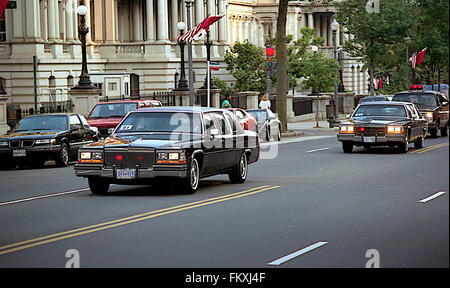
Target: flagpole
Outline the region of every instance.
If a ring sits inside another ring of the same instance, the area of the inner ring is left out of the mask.
[[[210,61],[207,61],[207,107],[210,107]]]
[[[194,106],[194,99],[193,80],[193,74],[192,53],[192,41],[188,41],[188,59],[189,89],[189,106]],[[185,0],[185,2],[187,10],[187,23],[188,31],[190,31],[191,27],[191,23],[190,12],[191,4],[194,3],[194,0]]]

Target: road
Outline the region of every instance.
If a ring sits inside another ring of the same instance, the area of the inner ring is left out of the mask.
[[[349,267],[362,268],[378,254],[379,267],[449,267],[449,156],[448,137],[425,140],[425,149],[415,150],[412,146],[406,155],[389,148],[357,149],[351,154],[344,154],[335,135],[307,136],[284,139],[279,146],[275,159],[262,159],[249,167],[248,180],[243,184],[229,184],[227,176],[218,176],[202,180],[199,189],[195,195],[182,195],[171,189],[160,188],[156,191],[150,186],[112,186],[107,196],[95,196],[88,191],[86,180],[74,176],[73,165],[63,169],[51,166],[36,170],[31,169],[0,171],[0,267],[65,267],[68,260],[65,253],[74,249],[79,253],[80,267],[218,267],[282,268],[301,267]],[[275,148],[273,143],[264,147]]]

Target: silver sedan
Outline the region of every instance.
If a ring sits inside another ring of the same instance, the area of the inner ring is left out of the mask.
[[[258,124],[258,133],[261,139],[268,141],[272,139],[279,141],[281,140],[281,122],[273,112],[269,109],[250,109],[246,111],[255,116]]]

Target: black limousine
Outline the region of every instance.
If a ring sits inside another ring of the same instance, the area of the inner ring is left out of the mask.
[[[14,167],[18,164],[20,166],[29,166],[36,168],[43,166],[46,160],[55,160],[58,166],[67,166],[71,158],[76,158],[78,149],[83,145],[97,141],[99,138],[98,130],[90,126],[87,121],[82,115],[70,113],[53,113],[51,114],[45,114],[28,116],[23,119],[10,131],[5,135],[0,137],[0,166],[3,168],[9,168]]]
[[[397,146],[400,152],[405,153],[408,151],[409,143],[413,143],[416,149],[422,148],[427,134],[427,121],[420,113],[417,107],[411,103],[387,101],[383,102],[369,102],[360,104],[355,110],[348,120],[341,122],[338,135],[338,140],[342,142],[343,151],[346,153],[352,152],[354,145],[369,148],[372,146]]]
[[[255,132],[243,130],[232,113],[224,109],[219,109],[200,107],[157,107],[131,111],[118,125],[111,136],[103,140],[82,147],[78,153],[78,162],[74,167],[76,175],[87,178],[90,189],[94,194],[106,194],[111,183],[128,185],[141,184],[175,183],[182,192],[189,194],[196,193],[200,178],[221,174],[228,174],[231,183],[242,183],[246,180],[248,171],[248,164],[255,162],[259,159],[259,137]]]

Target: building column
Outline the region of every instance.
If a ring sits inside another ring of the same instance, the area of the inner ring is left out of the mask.
[[[226,25],[227,19],[224,17],[223,19],[219,20],[218,27],[219,32],[218,35],[218,39],[220,43],[226,42]],[[219,10],[218,14],[227,12],[226,11],[225,2],[224,0],[218,0],[219,2]]]
[[[179,35],[177,24],[181,19],[179,18],[178,11],[178,0],[171,0],[171,18],[170,16],[171,22],[172,32],[171,35],[171,39],[172,41],[176,41]]]
[[[237,32],[239,36],[238,37],[239,40],[238,41],[242,43],[244,40],[244,34],[243,23],[244,21],[243,16],[239,16],[238,21],[237,29],[236,33]]]
[[[306,26],[306,18],[308,17],[306,13],[301,13],[299,17],[300,17],[299,32],[299,38],[303,37],[302,36],[301,29],[302,28]]]
[[[59,14],[60,16],[59,9],[59,1],[57,0],[55,1],[54,2],[54,9],[55,13],[54,18],[55,16],[55,29],[56,39],[60,39],[60,19]]]
[[[164,40],[168,41],[169,40],[168,29],[168,21],[167,0],[158,0],[157,3],[157,13],[158,11],[157,18],[157,40]]]
[[[90,2],[91,1],[87,0],[84,2],[84,6],[86,6],[88,12],[87,13],[85,16],[85,24],[89,29],[89,33],[87,33],[86,38],[86,42],[88,43],[92,41],[91,33],[92,35],[91,23],[90,18],[91,20],[91,13]]]
[[[55,2],[57,2],[57,0],[48,0],[47,14],[48,24],[47,23],[48,31],[48,40],[55,40],[56,38],[56,20],[55,15],[56,17],[56,13],[55,6],[56,8]]]
[[[39,0],[30,0],[25,2],[26,18],[26,38],[35,40],[39,38],[40,38],[40,15]]]
[[[66,6],[65,10],[66,14],[66,40],[68,41],[72,41],[74,40],[74,36],[73,17],[73,2],[74,1],[70,0],[66,2]]]
[[[115,0],[105,0],[105,5],[104,9],[105,13],[105,19],[106,23],[104,23],[105,35],[105,39],[104,39],[106,43],[114,43],[116,40],[116,27],[115,23],[116,17]]]
[[[60,28],[60,33],[64,34],[62,36],[60,35],[60,38],[65,41],[67,38],[67,34],[66,15],[66,3],[68,2],[67,0],[61,2],[61,6],[59,8],[61,13],[58,14],[61,16],[60,22],[60,26],[63,26],[61,27]]]
[[[203,14],[204,9],[203,0],[197,0],[193,6],[192,4],[192,10],[195,10],[195,18],[192,18],[191,22],[192,26],[193,27],[194,27],[200,23],[204,18]],[[195,9],[194,7],[195,5]]]
[[[312,29],[314,29],[314,14],[312,13],[308,13],[304,15],[307,15],[308,19],[308,27]]]
[[[212,24],[210,32],[210,40],[213,41],[217,41],[218,37],[217,39],[218,26],[217,28],[218,23],[217,22],[213,24]],[[208,12],[209,16],[213,16],[216,15],[216,11],[215,0],[207,0],[208,2]]]
[[[153,41],[155,40],[154,25],[154,13],[153,0],[146,0],[146,23],[147,27],[146,31],[147,35],[146,34],[147,39],[145,40],[149,41]]]
[[[136,42],[141,42],[143,41],[142,36],[143,36],[142,29],[142,19],[141,14],[142,10],[141,8],[141,4],[139,0],[134,0],[133,3],[132,17],[133,33],[133,41]],[[164,28],[167,29],[167,26]]]
[[[45,0],[41,3],[44,4],[40,6],[40,20],[41,38],[42,40],[47,41],[48,39],[48,34],[47,25],[48,21],[47,14],[47,8],[48,4],[47,0]]]

